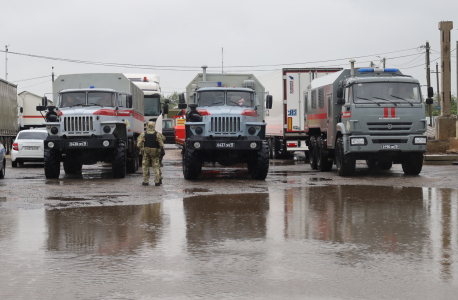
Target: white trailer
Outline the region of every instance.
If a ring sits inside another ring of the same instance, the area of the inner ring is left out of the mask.
[[[17,134],[18,130],[17,121],[17,85],[11,83],[0,78],[0,141],[4,146],[8,155],[10,151],[14,139]]]
[[[271,158],[277,158],[284,157],[289,153],[296,151],[307,151],[308,149],[305,142],[306,138],[304,116],[304,100],[308,85],[314,79],[342,70],[341,68],[285,68],[266,75],[260,76],[259,80],[265,88],[266,93],[273,96],[272,108],[266,112],[265,120],[267,124],[266,131],[266,138],[269,144]]]
[[[42,105],[42,97],[32,93],[24,91],[17,95],[18,115],[18,122],[19,130],[21,130],[39,127],[44,127],[44,123],[46,122],[44,115],[37,111],[35,107]],[[49,106],[53,105],[52,101],[49,99],[47,105]]]
[[[162,121],[163,117],[162,114],[164,111],[161,106],[161,101],[160,103],[161,96],[160,77],[156,74],[148,74],[139,73],[135,74],[124,74],[127,78],[143,91],[144,95],[145,130],[147,121],[152,121],[156,122],[155,130],[162,133]]]

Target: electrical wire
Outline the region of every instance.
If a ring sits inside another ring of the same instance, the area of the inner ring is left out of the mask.
[[[126,64],[116,63],[97,62],[91,61],[80,60],[63,58],[52,57],[39,55],[14,52],[8,51],[8,55],[9,54],[45,59],[58,61],[62,61],[76,63],[96,65],[104,66],[119,67],[129,68],[146,69],[155,69],[175,71],[186,71],[184,70],[179,70],[176,68],[191,69],[196,69],[200,70],[201,68],[197,66],[169,66],[147,65]],[[306,64],[327,62],[343,60],[359,58],[389,54],[396,53],[418,49],[417,48],[413,48],[383,53],[368,55],[328,60],[307,62],[281,64],[265,65],[238,66],[225,66],[228,68],[245,68],[262,67],[285,66]],[[219,69],[221,66],[211,66],[207,68],[215,68]],[[0,52],[7,52],[4,50],[0,50]],[[194,70],[188,70],[191,71],[196,71]]]
[[[48,75],[44,76],[32,78],[19,80],[10,81],[14,83],[15,83],[19,82],[32,80],[39,79],[52,76],[53,75]]]
[[[20,87],[18,88],[23,89],[34,86],[46,83],[47,83],[51,82],[48,80],[40,83],[39,83],[31,85],[24,87]]]

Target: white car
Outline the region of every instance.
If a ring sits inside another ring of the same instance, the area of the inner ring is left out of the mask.
[[[17,167],[18,164],[22,165],[25,162],[44,162],[44,141],[48,135],[47,131],[41,128],[37,129],[24,130],[19,133],[14,141],[13,146],[11,153],[12,168]]]
[[[0,143],[0,179],[4,178],[5,174],[6,164],[6,157],[5,159],[6,154],[6,150],[1,142]]]

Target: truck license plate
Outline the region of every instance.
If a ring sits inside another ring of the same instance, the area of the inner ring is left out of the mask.
[[[88,142],[86,141],[81,141],[79,142],[69,142],[69,147],[83,147],[88,146]]]
[[[386,149],[390,150],[395,149],[399,149],[398,145],[382,145],[382,149]]]
[[[235,147],[235,143],[216,143],[216,148],[233,148]]]
[[[25,145],[24,150],[39,150],[39,147],[36,147],[26,146]]]

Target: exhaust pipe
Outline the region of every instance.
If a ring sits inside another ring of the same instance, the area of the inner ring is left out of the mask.
[[[204,82],[207,81],[206,78],[206,69],[208,66],[207,65],[203,65],[202,67],[203,71],[203,80]]]
[[[353,60],[348,61],[351,63],[351,76],[354,77],[355,75],[355,71],[354,66],[355,60],[351,59]]]

